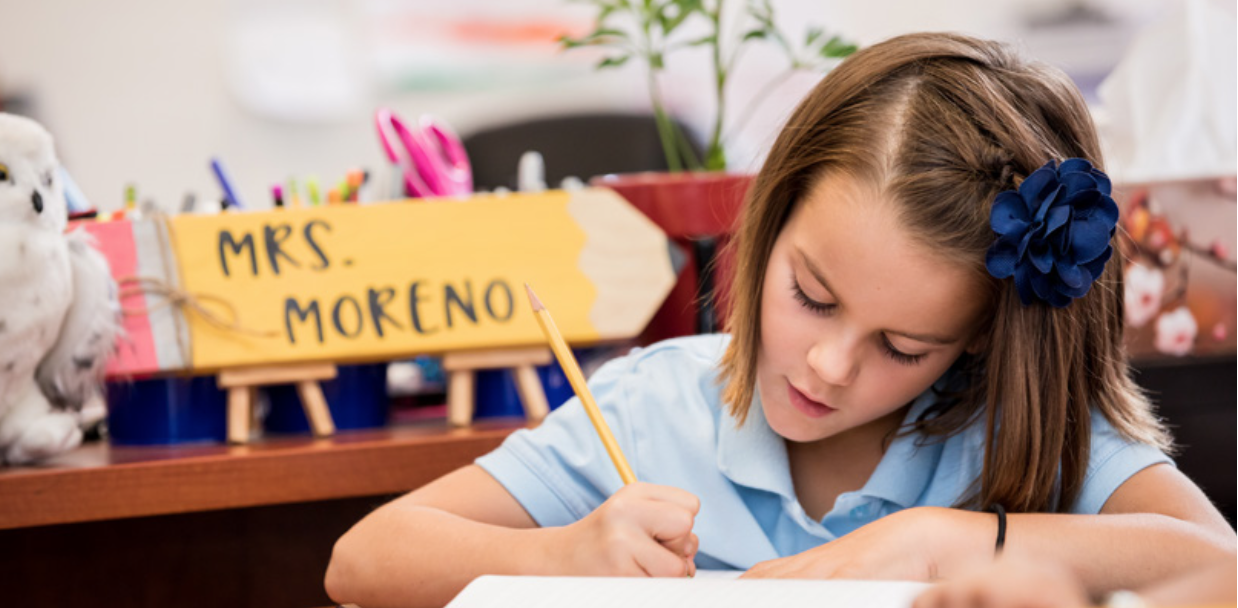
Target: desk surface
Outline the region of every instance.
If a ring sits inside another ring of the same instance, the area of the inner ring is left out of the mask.
[[[510,432],[524,426],[524,420],[483,421],[468,429],[447,429],[445,421],[438,419],[412,425],[369,431],[342,432],[328,440],[299,437],[263,439],[249,445],[113,446],[105,442],[92,443],[36,467],[0,468],[0,529],[215,510],[398,493],[423,485],[496,447]]]

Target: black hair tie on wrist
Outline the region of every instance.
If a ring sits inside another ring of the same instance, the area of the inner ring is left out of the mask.
[[[1000,557],[1004,547],[1006,532],[1006,512],[1003,506],[999,504],[994,504],[988,510],[996,514],[998,519],[998,528],[995,547],[995,557]]]

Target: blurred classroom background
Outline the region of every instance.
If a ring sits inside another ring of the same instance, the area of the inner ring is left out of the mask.
[[[395,198],[395,172],[384,158],[374,126],[374,110],[384,106],[408,118],[431,112],[466,140],[505,126],[578,116],[648,117],[651,111],[645,73],[637,61],[599,72],[597,49],[560,50],[556,36],[590,32],[596,7],[567,0],[38,0],[0,0],[0,110],[31,116],[54,133],[60,159],[95,208],[119,211],[131,184],[139,201],[176,213],[187,194],[209,203],[223,195],[210,166],[212,156],[224,161],[240,198],[257,210],[272,206],[271,185],[315,177],[326,185],[359,167],[372,171],[371,201]],[[1153,395],[1183,449],[1177,461],[1234,523],[1236,398],[1235,357],[1235,176],[1238,172],[1238,47],[1233,0],[771,0],[780,26],[797,39],[812,25],[864,46],[910,31],[955,31],[1015,43],[1028,55],[1062,68],[1081,88],[1104,134],[1107,166],[1115,182],[1144,272],[1128,272],[1127,317],[1137,381]],[[490,450],[524,420],[449,431],[442,417],[403,428],[381,389],[378,430],[315,443],[306,430],[249,445],[227,446],[220,440],[179,445],[128,445],[96,435],[88,445],[40,467],[0,468],[0,570],[8,600],[25,605],[323,606],[321,579],[333,540],[369,510]],[[805,72],[771,81],[787,64],[772,44],[750,45],[734,73],[725,123],[735,128],[727,145],[729,171],[753,174],[782,122],[821,74]],[[706,51],[689,48],[670,57],[661,85],[669,110],[699,140],[705,138],[713,112]],[[563,177],[581,158],[622,142],[599,134],[584,151],[544,151],[547,176]],[[479,187],[514,186],[515,161],[494,168],[473,157]],[[736,27],[747,0],[729,0],[724,27]],[[211,418],[222,437],[222,405]],[[662,162],[655,143],[646,164]]]
[[[561,51],[553,40],[560,32],[587,33],[595,9],[586,3],[557,0],[302,0],[189,0],[171,3],[153,0],[6,2],[0,26],[0,95],[4,110],[31,115],[54,132],[62,161],[93,204],[104,211],[120,208],[126,184],[136,185],[138,198],[173,211],[188,192],[206,198],[219,196],[207,159],[218,155],[227,165],[241,197],[254,207],[270,206],[269,184],[294,176],[315,175],[330,179],[354,167],[385,167],[371,121],[373,109],[385,105],[408,117],[432,111],[466,137],[479,130],[529,119],[581,113],[648,113],[649,105],[643,71],[637,62],[603,72],[592,69],[599,55],[591,50]],[[1016,42],[1034,56],[1065,69],[1094,102],[1098,83],[1116,66],[1136,34],[1179,8],[1182,2],[1163,0],[946,0],[931,2],[816,0],[780,0],[774,3],[779,23],[797,36],[810,24],[866,45],[908,31],[949,30]],[[819,75],[805,72],[778,84],[729,145],[732,170],[754,171],[778,126]],[[705,52],[691,49],[671,56],[663,86],[672,112],[702,137],[710,114]],[[747,50],[734,79],[727,123],[732,124],[785,62],[772,45],[754,45]],[[729,8],[733,22],[746,3],[737,0]],[[1233,4],[1215,3],[1232,14]],[[551,173],[556,159],[546,158]]]

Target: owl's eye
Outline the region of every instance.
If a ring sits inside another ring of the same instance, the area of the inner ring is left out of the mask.
[[[53,179],[53,175],[51,171],[45,173],[43,177],[43,185],[48,188],[52,187]]]
[[[9,173],[7,165],[0,163],[0,182],[9,181]]]

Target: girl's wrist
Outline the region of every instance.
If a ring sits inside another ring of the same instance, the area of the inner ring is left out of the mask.
[[[571,526],[558,527],[535,528],[519,531],[521,535],[526,537],[505,547],[495,547],[496,551],[503,552],[513,557],[513,573],[524,576],[537,576],[570,575],[573,560],[569,554],[572,548],[578,545],[571,537]],[[520,551],[519,547],[524,547],[526,551]]]
[[[995,558],[995,547],[998,531],[997,517],[992,512],[979,512],[950,508],[931,508],[930,519],[923,524],[931,536],[929,546],[936,547],[935,571],[939,578],[951,578],[991,563]]]

